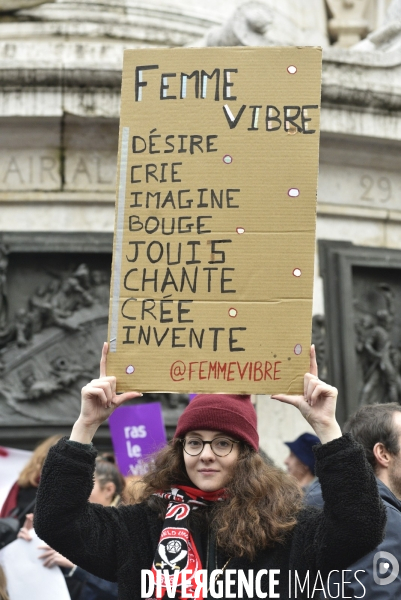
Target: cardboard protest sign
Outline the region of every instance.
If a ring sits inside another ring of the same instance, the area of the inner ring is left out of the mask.
[[[134,475],[144,475],[147,471],[147,457],[162,448],[167,441],[160,402],[147,404],[131,405],[121,407],[109,417],[109,424],[113,446],[118,466],[123,476]]]
[[[117,377],[118,390],[246,393],[303,392],[303,374],[309,369],[319,136],[321,50],[317,48],[243,48],[127,50],[124,57],[119,150],[119,170],[110,311],[108,372]]]

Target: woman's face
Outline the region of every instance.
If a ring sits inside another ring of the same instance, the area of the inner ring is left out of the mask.
[[[89,502],[94,503],[100,504],[104,506],[108,506],[112,503],[115,492],[115,484],[111,482],[107,482],[102,488],[100,485],[98,478],[95,476],[94,486],[91,494],[89,498]]]
[[[298,482],[302,483],[307,475],[313,476],[311,472],[307,466],[297,458],[297,456],[291,451],[284,463],[287,467],[287,472],[294,477]]]
[[[209,492],[216,491],[225,487],[231,478],[239,455],[239,443],[234,443],[230,452],[225,456],[217,456],[213,451],[210,444],[205,444],[201,453],[196,456],[189,455],[185,450],[183,452],[186,469],[188,476],[193,484],[201,490]],[[185,435],[185,446],[189,452],[192,447],[199,447],[199,440],[204,441],[211,441],[215,440],[216,449],[218,453],[225,453],[231,446],[230,442],[233,438],[223,432],[204,430],[196,430]]]

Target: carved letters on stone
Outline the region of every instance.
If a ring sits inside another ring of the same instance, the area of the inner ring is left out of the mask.
[[[48,151],[16,152],[0,150],[0,189],[7,190],[31,190],[35,189],[50,190],[59,189],[61,185],[60,168],[58,153]]]
[[[398,171],[371,168],[368,163],[366,167],[349,164],[331,164],[323,163],[320,168],[319,177],[319,196],[322,201],[347,206],[357,206],[369,208],[401,210],[401,199],[398,191],[401,187],[401,175]]]
[[[60,190],[62,186],[60,152],[56,150],[9,151],[3,148],[0,152],[0,191],[43,191]],[[116,154],[111,152],[71,152],[66,155],[64,163],[64,184],[63,189],[81,191],[96,191],[107,190],[114,191],[115,187],[116,167]]]
[[[100,190],[105,189],[114,191],[115,187],[116,169],[117,159],[115,153],[97,152],[90,153],[85,154],[82,152],[73,153],[69,152],[66,158],[65,173],[65,189],[78,190]]]

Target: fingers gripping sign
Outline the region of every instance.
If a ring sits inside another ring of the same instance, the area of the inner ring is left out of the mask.
[[[52,568],[58,566],[71,569],[74,565],[73,563],[56,551],[47,545],[39,545],[38,549],[44,552],[38,556],[43,562],[43,566],[48,568]]]
[[[314,345],[312,345],[310,355],[310,372],[305,374],[304,379],[304,395],[273,394],[272,398],[287,404],[291,404],[297,408],[312,427],[323,444],[342,435],[341,430],[335,418],[335,411],[338,392],[336,388],[318,379],[318,368],[316,360],[316,354]]]
[[[89,443],[100,424],[108,418],[116,408],[126,401],[143,395],[137,392],[128,392],[121,394],[117,394],[116,389],[116,378],[112,376],[107,376],[106,371],[108,348],[108,344],[104,342],[100,363],[100,369],[99,378],[93,380],[81,389],[81,412],[77,422],[74,426],[70,440],[85,443]]]

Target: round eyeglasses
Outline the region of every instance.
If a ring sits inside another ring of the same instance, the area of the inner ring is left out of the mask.
[[[205,444],[209,444],[214,454],[219,457],[225,457],[232,451],[234,444],[238,444],[240,441],[231,440],[230,438],[218,437],[209,442],[197,437],[189,437],[182,440],[184,451],[191,456],[196,456],[201,454],[204,448]]]

